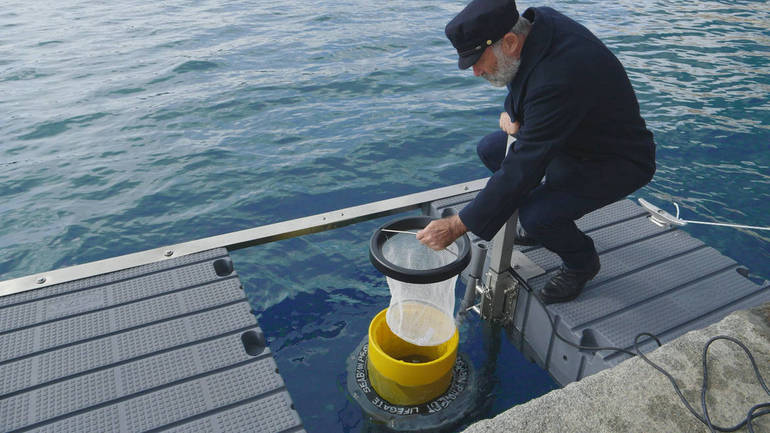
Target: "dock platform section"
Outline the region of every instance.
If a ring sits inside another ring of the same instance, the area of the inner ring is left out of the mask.
[[[0,297],[0,432],[134,432],[138,431],[209,432],[297,432],[304,431],[269,348],[252,312],[226,249],[220,248],[107,274]]]
[[[512,326],[507,327],[509,339],[529,358],[548,371],[559,384],[564,385],[618,364],[630,356],[621,352],[579,350],[556,338],[548,316],[553,320],[560,335],[573,343],[592,347],[605,346],[618,347],[633,351],[634,338],[641,332],[656,334],[664,344],[692,330],[700,329],[717,322],[733,311],[747,309],[770,301],[770,285],[758,285],[744,276],[745,268],[677,227],[662,227],[653,223],[643,208],[625,199],[588,214],[576,222],[578,227],[592,237],[599,253],[602,267],[597,276],[574,301],[544,306],[533,296],[558,270],[561,262],[557,255],[540,246],[526,247],[516,246],[512,259],[512,268],[515,275],[523,284],[519,292]],[[476,194],[472,193],[431,203],[430,213],[437,217],[459,212]],[[658,345],[647,337],[640,346],[645,353]]]

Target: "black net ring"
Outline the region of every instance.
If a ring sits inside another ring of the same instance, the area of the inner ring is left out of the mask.
[[[466,233],[453,242],[458,246],[457,257],[451,262],[443,266],[434,269],[420,270],[409,269],[395,264],[385,258],[382,250],[383,244],[393,235],[386,230],[411,231],[416,231],[424,228],[434,219],[427,216],[415,216],[398,219],[384,224],[374,232],[370,240],[369,258],[376,269],[387,276],[403,282],[417,284],[428,284],[446,280],[459,274],[466,268],[470,261],[470,240]]]

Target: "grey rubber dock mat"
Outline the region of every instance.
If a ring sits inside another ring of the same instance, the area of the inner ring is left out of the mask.
[[[0,298],[0,432],[134,432],[157,431],[223,432],[287,432],[304,431],[274,360],[249,305],[226,249],[218,249]]]
[[[619,347],[633,351],[634,338],[641,332],[656,334],[665,343],[689,331],[702,328],[718,321],[731,312],[770,301],[770,286],[759,286],[739,273],[739,264],[681,230],[670,227],[659,227],[651,222],[646,211],[629,200],[622,200],[585,216],[577,221],[578,226],[592,238],[600,255],[602,269],[575,301],[550,305],[546,308],[561,335],[574,344]],[[561,262],[558,256],[541,247],[517,247],[516,251],[525,255],[525,260],[515,253],[512,262],[515,271],[525,286],[519,293],[512,327],[508,330],[511,341],[528,357],[550,372],[556,381],[563,385],[617,364],[630,356],[619,352],[578,350],[558,339],[543,307],[533,296],[558,270]],[[458,212],[474,195],[468,195],[432,203],[430,214],[437,216]],[[640,339],[643,352],[658,347],[651,339]]]

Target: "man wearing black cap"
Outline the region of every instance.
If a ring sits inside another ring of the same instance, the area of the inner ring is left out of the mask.
[[[547,303],[570,301],[577,297],[585,286],[600,270],[600,262],[592,239],[578,229],[574,221],[587,213],[621,199],[649,182],[655,171],[655,143],[640,114],[637,99],[623,67],[614,55],[587,28],[548,7],[529,8],[520,17],[513,0],[474,0],[446,25],[445,33],[458,52],[460,70],[473,67],[474,75],[483,77],[496,86],[507,86],[508,94],[499,121],[501,130],[485,136],[478,144],[478,154],[493,174],[484,189],[458,215],[434,221],[417,234],[422,243],[439,250],[468,230],[489,241],[518,208],[519,223],[527,234],[518,240],[535,240],[561,257],[563,266],[538,294]],[[506,154],[508,134],[517,138]]]

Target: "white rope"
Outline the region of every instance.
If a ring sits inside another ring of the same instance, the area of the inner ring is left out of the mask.
[[[383,229],[380,231],[387,232],[396,233],[411,234],[415,235],[418,233],[416,232],[408,231],[389,229]]]
[[[381,231],[386,232],[397,233],[408,234],[417,235],[417,232],[399,230],[389,229],[381,229]],[[443,249],[456,257],[459,255],[447,247]]]
[[[665,211],[651,204],[645,200],[640,198],[639,203],[656,219],[662,220],[662,222],[681,226],[688,224],[697,224],[717,226],[736,228],[740,228],[758,230],[770,230],[770,226],[755,226],[721,222],[713,222],[689,220],[683,219],[679,217],[680,213],[679,205],[675,202],[672,202],[677,211],[675,216],[669,214]]]
[[[687,220],[679,218],[679,207],[677,203],[673,202],[676,209],[676,219],[683,222],[683,223],[698,224],[729,227],[736,228],[740,228],[762,230],[770,230],[770,226],[766,227],[755,226],[745,225],[730,223],[710,222],[700,221]]]

